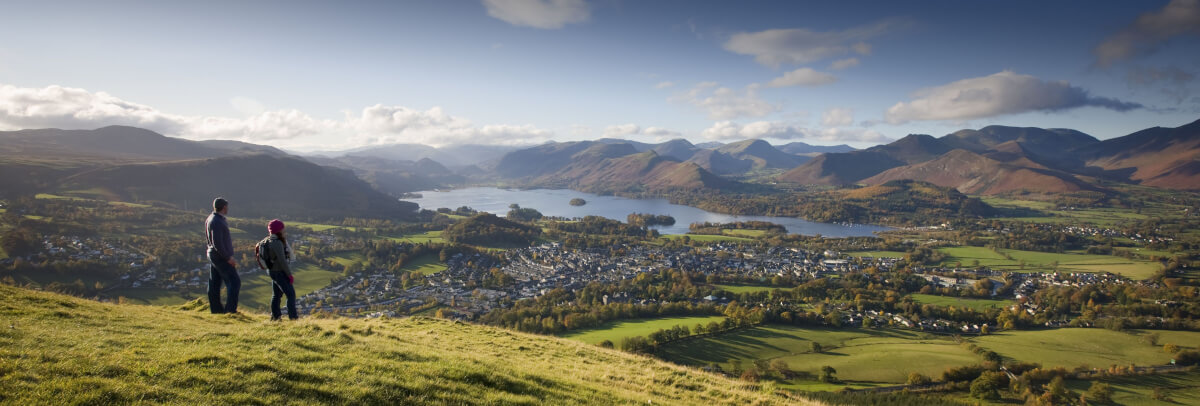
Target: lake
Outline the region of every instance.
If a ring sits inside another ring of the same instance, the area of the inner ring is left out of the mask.
[[[763,216],[735,215],[715,213],[688,206],[669,203],[666,199],[638,199],[610,196],[604,196],[563,189],[514,190],[491,187],[475,187],[442,191],[423,191],[420,198],[406,198],[402,200],[417,203],[423,209],[433,210],[444,207],[454,209],[463,206],[503,216],[509,211],[509,205],[515,203],[521,206],[536,209],[546,216],[573,218],[595,215],[624,222],[630,213],[666,214],[676,218],[676,223],[671,226],[651,226],[662,234],[686,234],[690,224],[703,222],[724,223],[743,221],[766,221],[784,226],[789,233],[833,237],[872,236],[874,232],[886,230],[890,228],[873,225],[849,225],[814,222],[796,218]],[[588,202],[582,206],[570,206],[569,201],[574,198],[582,198]]]

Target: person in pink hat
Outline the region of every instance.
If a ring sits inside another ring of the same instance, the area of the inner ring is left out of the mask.
[[[289,319],[294,320],[298,318],[298,314],[295,301],[294,277],[288,261],[292,258],[290,247],[286,240],[285,225],[280,219],[274,219],[269,222],[267,227],[270,235],[257,245],[257,257],[260,268],[267,269],[272,282],[273,293],[271,301],[271,313],[273,321],[281,320],[282,314],[280,306],[282,297],[286,295],[286,303]]]

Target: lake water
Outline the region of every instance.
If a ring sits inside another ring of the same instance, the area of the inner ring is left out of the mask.
[[[402,200],[414,202],[424,209],[433,210],[444,207],[452,209],[464,206],[502,216],[509,211],[509,205],[515,203],[521,206],[539,210],[543,215],[572,218],[594,215],[624,222],[630,213],[666,214],[676,218],[676,223],[671,226],[654,226],[661,234],[683,234],[688,232],[690,224],[702,222],[725,223],[741,221],[764,221],[782,225],[792,234],[817,235],[832,237],[871,236],[875,232],[890,229],[882,226],[866,225],[848,225],[813,222],[796,218],[763,216],[733,215],[708,212],[694,207],[669,203],[666,199],[637,199],[609,196],[603,196],[569,190],[536,189],[532,190],[514,190],[489,187],[476,187],[443,191],[424,191],[421,198],[407,198]],[[588,202],[582,206],[570,206],[569,201],[574,198],[582,198]]]

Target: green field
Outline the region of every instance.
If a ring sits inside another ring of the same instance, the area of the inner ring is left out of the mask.
[[[1142,215],[1130,209],[1114,208],[1079,208],[1075,210],[1055,210],[1055,204],[1048,202],[1019,200],[996,197],[983,197],[982,200],[989,205],[1000,208],[1020,208],[1037,210],[1047,214],[1049,216],[1037,217],[1023,217],[997,218],[1003,220],[1012,220],[1036,223],[1077,223],[1084,222],[1102,225],[1110,225],[1137,220],[1147,219],[1154,215],[1162,216],[1171,214],[1169,207],[1156,206],[1143,210]]]
[[[437,255],[433,254],[428,254],[419,257],[413,260],[400,269],[402,272],[411,272],[416,271],[426,275],[431,275],[446,270],[448,266],[438,261]]]
[[[661,352],[662,358],[683,364],[701,366],[716,363],[726,370],[732,368],[731,360],[740,360],[743,367],[751,365],[754,360],[784,360],[794,370],[818,374],[821,367],[827,365],[835,367],[840,379],[853,382],[904,383],[910,372],[919,372],[931,376],[937,376],[948,367],[978,363],[980,358],[948,338],[936,337],[923,337],[920,332],[892,329],[840,329],[808,328],[780,325],[767,325],[745,330],[741,330],[712,337],[669,344]],[[810,344],[815,341],[824,347],[823,353],[812,353]],[[804,384],[799,381],[791,384]]]
[[[1113,365],[1165,365],[1171,357],[1162,350],[1162,345],[1151,345],[1143,341],[1138,332],[1123,332],[1094,328],[1064,328],[1060,329],[1025,331],[1008,331],[972,338],[973,343],[996,352],[1005,357],[1022,361],[1037,362],[1049,367],[1060,366],[1070,368],[1084,366],[1104,368]],[[1191,338],[1190,343],[1200,342],[1200,332],[1172,332],[1171,338]]]
[[[726,229],[722,230],[723,234],[733,236],[754,238],[762,236],[767,232],[765,230],[743,229]]]
[[[1111,385],[1113,392],[1113,403],[1120,405],[1200,405],[1200,372],[1191,372],[1187,373],[1174,373],[1142,376],[1120,377],[1101,380]],[[1068,388],[1078,393],[1085,393],[1093,381],[1071,380],[1066,382]],[[1163,393],[1167,396],[1167,400],[1153,400],[1152,395],[1155,387],[1162,388]]]
[[[244,306],[248,308],[264,310],[268,309],[272,293],[272,285],[270,279],[265,271],[257,271],[249,275],[242,275],[242,282],[241,293],[239,297],[239,306]],[[314,265],[305,263],[293,269],[295,280],[294,286],[298,297],[302,296],[329,285],[332,278],[340,276],[340,273],[322,269]]]
[[[671,234],[669,235],[664,235],[660,238],[669,239],[681,239],[686,235],[691,241],[704,242],[750,242],[755,241],[750,238],[722,235],[692,234]]]
[[[697,324],[707,324],[711,322],[720,322],[726,318],[722,316],[696,316],[692,317],[679,317],[633,320],[623,320],[606,323],[595,328],[573,331],[563,335],[563,338],[594,344],[607,340],[619,345],[622,338],[637,336],[646,336],[660,329],[666,329],[679,325],[683,325],[691,329]]]
[[[129,288],[117,289],[105,293],[106,297],[115,298],[123,296],[129,303],[159,305],[176,305],[184,303],[195,298],[206,298],[206,287],[190,292],[186,295],[180,295],[175,289],[143,288]],[[241,274],[242,285],[239,297],[239,307],[256,311],[263,311],[268,309],[272,292],[271,282],[265,271],[259,271],[256,266],[253,272]],[[331,279],[341,274],[326,270],[307,263],[294,267],[295,287],[298,297],[329,285]],[[227,297],[224,288],[221,293],[224,301]]]
[[[444,243],[446,242],[441,236],[442,231],[437,230],[435,231],[428,231],[424,233],[407,235],[392,237],[384,237],[390,240],[400,242],[407,242],[415,244],[432,243]]]
[[[690,405],[723,404],[811,404],[793,395],[766,392],[736,380],[644,357],[572,341],[470,324],[416,317],[395,319],[305,318],[295,322],[269,322],[264,314],[211,315],[202,301],[175,308],[108,304],[0,285],[0,310],[5,324],[0,333],[0,404],[423,404],[431,405],[640,404]]]
[[[365,257],[361,252],[355,251],[343,251],[336,254],[326,257],[326,259],[343,266],[349,266],[356,263],[360,263],[361,264],[365,262]]]
[[[286,224],[291,227],[304,228],[310,229],[317,232],[325,231],[335,229],[353,231],[360,231],[359,227],[346,226],[322,224],[307,223],[295,221],[287,221]]]
[[[1123,275],[1130,278],[1139,280],[1153,276],[1162,267],[1157,263],[1148,261],[1132,260],[1110,255],[1094,255],[1067,253],[1051,253],[1003,249],[998,253],[984,247],[961,246],[937,248],[948,257],[940,265],[950,267],[960,263],[965,267],[973,267],[977,260],[979,265],[1002,271],[1029,272],[1039,271],[1044,272],[1053,271],[1053,263],[1057,261],[1059,270],[1065,272],[1110,272]],[[1021,268],[1019,263],[1025,260],[1025,268]],[[1013,259],[1008,259],[1002,254],[1006,254]]]
[[[954,306],[960,308],[969,308],[977,310],[984,310],[990,308],[1006,307],[1014,303],[1008,300],[977,299],[921,294],[912,294],[911,296],[917,303],[941,306]]]
[[[716,287],[735,294],[744,293],[748,293],[768,291],[768,292],[777,289],[789,289],[785,288],[770,286],[740,285],[713,285]]]
[[[852,257],[861,257],[884,258],[903,258],[907,253],[896,251],[858,251],[856,252],[848,252],[844,254]]]

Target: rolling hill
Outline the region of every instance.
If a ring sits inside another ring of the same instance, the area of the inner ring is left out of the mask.
[[[102,193],[124,201],[154,203],[167,206],[200,208],[206,207],[215,196],[223,196],[231,201],[231,210],[239,215],[278,217],[312,217],[341,218],[352,212],[356,216],[376,216],[403,219],[415,215],[416,204],[396,200],[376,190],[349,171],[320,166],[296,157],[282,157],[267,155],[252,155],[169,162],[127,164],[97,168],[72,175],[62,180],[58,187],[61,191],[87,190],[91,193]]]
[[[833,146],[826,146],[812,145],[802,142],[793,142],[778,146],[777,149],[790,154],[798,155],[813,156],[824,153],[837,152],[850,152],[857,149],[844,144]]]
[[[149,130],[125,126],[110,126],[92,130],[38,129],[0,132],[0,154],[25,157],[50,157],[56,159],[81,159],[122,162],[143,161],[158,161],[207,158],[244,154],[258,154],[287,155],[282,151],[272,147],[233,141],[193,141],[165,136]]]
[[[691,162],[680,162],[669,158],[665,158],[652,151],[611,157],[604,154],[581,157],[558,172],[540,177],[536,184],[562,187],[594,193],[619,193],[660,192],[674,190],[717,190],[736,187],[737,183],[720,177]]]
[[[781,151],[765,141],[756,139],[742,141],[726,144],[714,150],[726,154],[734,158],[751,162],[752,169],[790,169],[799,165],[809,158],[798,156]]]
[[[0,285],[5,326],[0,335],[0,402],[16,404],[115,404],[138,403],[201,404],[508,404],[811,404],[805,399],[690,368],[564,339],[520,333],[484,326],[424,318],[386,319],[305,318],[295,322],[268,322],[265,314],[208,315],[205,303],[194,302],[181,308],[108,304]]]
[[[1139,131],[1122,137],[1106,140],[1081,148],[1078,152],[1090,167],[1096,167],[1123,174],[1130,180],[1144,185],[1176,189],[1200,189],[1200,120],[1175,128],[1155,127]]]
[[[861,181],[861,183],[873,185],[901,179],[919,180],[941,186],[954,188],[961,192],[970,194],[993,195],[1019,191],[1046,193],[1055,193],[1091,189],[1091,186],[1069,174],[1053,171],[1048,169],[1005,162],[962,149],[955,149],[935,159],[911,165],[902,166],[890,169]],[[1021,158],[1015,162],[1029,161]]]

